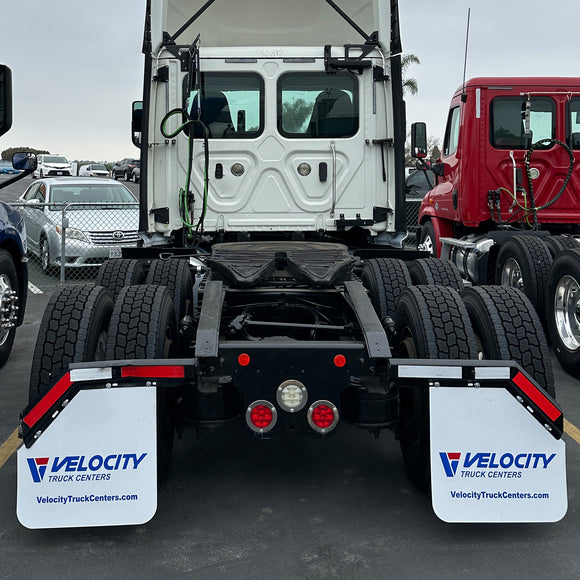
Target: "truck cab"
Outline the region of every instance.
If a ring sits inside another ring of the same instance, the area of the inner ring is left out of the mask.
[[[421,240],[437,256],[441,255],[441,237],[459,238],[484,232],[503,230],[530,230],[536,223],[540,228],[557,233],[577,233],[580,216],[580,174],[572,169],[580,153],[580,78],[505,78],[487,77],[472,79],[457,89],[451,101],[444,139],[441,158],[435,166],[438,173],[437,184],[424,199],[420,209],[419,220],[422,230]]]

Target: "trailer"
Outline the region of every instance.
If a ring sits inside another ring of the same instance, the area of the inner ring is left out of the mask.
[[[437,177],[436,185],[423,199],[419,212],[419,247],[434,256],[451,260],[460,270],[464,278],[474,284],[500,284],[517,288],[525,292],[538,312],[562,366],[576,377],[580,376],[580,243],[580,184],[577,168],[580,146],[580,78],[542,77],[483,77],[469,80],[457,89],[451,101],[441,159],[431,167]],[[422,159],[426,151],[426,129],[423,123],[413,126],[413,155]]]
[[[555,399],[554,379],[541,323],[529,300],[516,288],[465,288],[456,267],[405,249],[404,165],[405,124],[397,2],[391,0],[251,1],[150,0],[147,5],[144,41],[145,71],[143,101],[133,103],[132,136],[141,153],[140,212],[141,246],[101,265],[95,284],[64,287],[51,297],[42,321],[34,354],[28,405],[20,418],[24,446],[19,450],[17,512],[22,525],[35,528],[123,525],[148,522],[157,508],[157,481],[169,473],[174,438],[188,429],[215,429],[234,421],[245,423],[249,437],[264,439],[301,436],[324,439],[329,448],[338,429],[365,429],[377,437],[388,431],[399,439],[407,474],[418,487],[431,493],[436,515],[449,522],[555,522],[565,515],[567,507],[563,413]]]

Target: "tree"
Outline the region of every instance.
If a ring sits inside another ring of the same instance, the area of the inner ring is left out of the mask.
[[[37,154],[49,154],[50,152],[46,150],[41,150],[29,147],[13,147],[3,150],[1,154],[1,159],[4,160],[11,161],[14,153],[19,152],[25,152]]]
[[[291,102],[285,102],[282,106],[282,116],[284,120],[284,129],[286,132],[295,133],[300,132],[306,119],[310,116],[313,107],[307,103],[303,98],[299,98]]]
[[[408,93],[411,95],[416,95],[418,92],[418,84],[415,78],[405,77],[405,74],[410,66],[414,64],[421,65],[419,58],[415,54],[409,53],[403,55],[401,60],[401,64],[403,77],[403,91]]]
[[[430,136],[427,140],[427,156],[426,160],[432,163],[437,162],[440,158],[441,155],[440,144],[441,146],[440,139]],[[411,152],[410,141],[407,141],[405,148],[405,167],[415,167],[416,159],[411,156]]]

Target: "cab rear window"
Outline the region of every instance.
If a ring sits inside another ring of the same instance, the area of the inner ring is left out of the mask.
[[[554,139],[556,130],[556,108],[555,101],[548,97],[536,97],[532,96],[529,105],[529,139],[527,139],[526,132],[528,128],[525,117],[527,97],[497,97],[491,101],[491,116],[490,138],[492,146],[498,149],[525,149],[530,145],[544,139]],[[553,144],[545,144],[541,148],[550,148]]]

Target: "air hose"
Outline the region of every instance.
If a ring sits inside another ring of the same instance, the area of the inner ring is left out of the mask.
[[[172,139],[178,136],[182,131],[188,135],[188,159],[186,180],[185,187],[180,189],[179,198],[180,215],[186,234],[184,241],[191,240],[198,234],[203,234],[203,225],[207,210],[209,183],[209,131],[207,126],[199,119],[191,118],[187,112],[180,108],[177,108],[170,111],[166,114],[161,122],[160,129],[163,136],[168,139]],[[195,126],[200,126],[203,132],[204,144],[204,172],[203,201],[201,215],[196,225],[193,224],[193,209],[190,209],[189,196],[189,186],[191,179],[193,159],[194,129]],[[169,132],[166,127],[168,120],[176,115],[180,115],[183,122],[175,131]],[[188,131],[185,130],[189,127]]]
[[[562,195],[571,177],[575,163],[573,152],[567,144],[557,139],[547,138],[538,141],[530,146],[524,158],[524,162],[526,169],[526,174],[528,179],[529,189],[530,209],[533,216],[533,229],[538,229],[537,212],[547,208],[554,204]],[[560,146],[568,153],[570,161],[568,172],[564,181],[559,191],[555,197],[542,206],[536,207],[530,168],[530,162],[533,151],[540,147],[551,146],[555,144]]]

